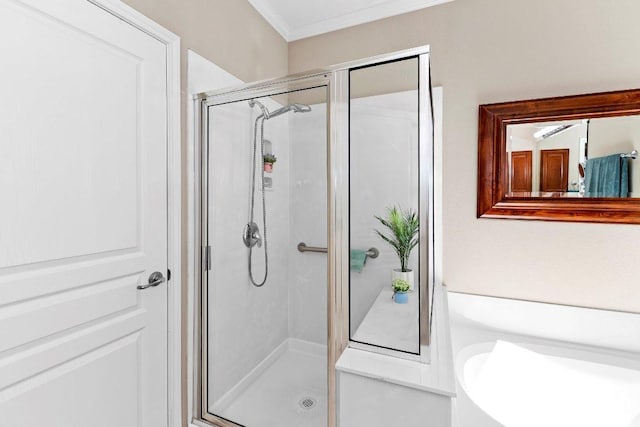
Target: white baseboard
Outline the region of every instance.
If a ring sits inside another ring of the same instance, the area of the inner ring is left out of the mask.
[[[210,407],[210,412],[223,412],[232,403],[254,382],[280,357],[286,352],[289,347],[288,343],[289,339],[286,339],[234,386],[219,399],[213,403],[213,407]]]
[[[326,358],[327,354],[327,346],[325,345],[293,338],[290,338],[287,340],[289,345],[289,349],[310,354],[314,356]]]

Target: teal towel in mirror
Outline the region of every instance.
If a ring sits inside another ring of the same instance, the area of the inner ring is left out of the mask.
[[[366,261],[367,256],[365,250],[350,250],[350,266],[351,270],[354,270],[358,272],[361,272],[363,268]]]
[[[585,188],[586,196],[591,197],[628,197],[629,185],[628,158],[621,158],[620,153],[608,156],[595,158],[587,160],[585,171]]]

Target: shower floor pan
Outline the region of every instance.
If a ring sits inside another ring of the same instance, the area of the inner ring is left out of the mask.
[[[256,377],[243,380],[247,380],[233,396],[227,396],[210,408],[210,412],[247,427],[327,427],[327,368],[326,347],[319,345],[289,338],[273,355],[273,360],[266,361],[267,367]]]

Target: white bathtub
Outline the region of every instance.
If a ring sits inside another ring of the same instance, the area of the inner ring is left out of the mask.
[[[458,396],[454,416],[454,427],[640,427],[640,315],[450,293],[448,295]]]

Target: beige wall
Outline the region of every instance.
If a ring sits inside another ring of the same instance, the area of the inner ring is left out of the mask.
[[[287,43],[262,17],[246,0],[123,0],[129,5],[181,37],[182,51],[183,89],[185,88],[186,50],[191,49],[242,80],[246,82],[287,75]]]
[[[183,204],[182,202],[183,261],[182,283],[183,287],[183,312],[186,320],[187,286],[187,261],[186,257],[187,215],[186,183],[187,141],[186,98],[187,88],[187,50],[192,50],[244,81],[252,81],[287,75],[288,51],[286,42],[262,17],[247,1],[233,0],[123,0],[129,5],[151,19],[178,35],[181,39],[181,77],[182,106],[181,110],[182,138]],[[183,371],[182,376],[183,412],[186,416],[187,365],[186,360],[187,322],[183,320]]]
[[[557,223],[550,222],[476,219],[477,123],[478,104],[513,100],[633,88],[639,87],[640,52],[640,3],[636,0],[457,0],[443,5],[294,42],[289,44],[289,73],[426,44],[431,44],[433,84],[444,87],[444,279],[450,290],[547,302],[640,312],[640,226]]]

